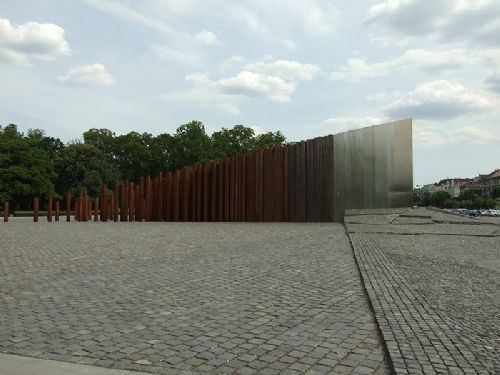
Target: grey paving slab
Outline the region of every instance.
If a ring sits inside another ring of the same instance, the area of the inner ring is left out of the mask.
[[[376,326],[365,295],[349,241],[341,224],[120,223],[32,223],[26,220],[13,220],[0,228],[0,352],[117,369],[124,369],[162,374],[197,372],[202,373],[362,373],[389,374]]]
[[[429,234],[451,236],[489,236],[496,237],[500,236],[499,230],[500,226],[484,223],[480,225],[478,224],[448,224],[437,223],[389,224],[385,225],[375,224],[356,224],[346,223],[346,228],[349,233],[375,233],[398,234]]]
[[[412,235],[410,231],[404,230],[399,233],[352,232],[350,236],[367,291],[395,370],[397,374],[426,374],[445,373],[468,374],[500,374],[499,346],[500,324],[500,241],[497,237],[479,236],[484,225],[474,225],[478,232],[475,236],[452,235],[424,234]],[[469,224],[448,226],[454,230],[461,226],[470,231]]]
[[[32,375],[39,374],[62,375],[145,375],[146,373],[131,371],[110,369],[78,364],[68,363],[57,361],[32,358],[0,353],[0,375]]]

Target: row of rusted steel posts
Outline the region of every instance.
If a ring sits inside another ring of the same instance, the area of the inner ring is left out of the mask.
[[[47,221],[52,223],[53,219],[57,222],[60,221],[60,201],[58,200],[55,201],[55,209],[54,211],[53,195],[49,194],[48,198],[47,209]],[[33,221],[38,223],[39,219],[39,211],[40,205],[39,198],[35,197],[33,200]],[[67,211],[67,220],[65,221],[70,221],[70,211]]]
[[[333,220],[333,137],[328,136],[275,148],[260,150],[244,155],[234,156],[223,160],[159,174],[155,177],[140,177],[136,183],[127,180],[114,183],[111,189],[106,185],[102,186],[99,197],[90,197],[82,188],[74,201],[74,217],[76,221],[84,222],[90,220],[131,222],[132,221],[219,221],[224,222],[259,221],[278,221],[317,222]],[[71,209],[71,192],[66,194],[66,221],[70,221]],[[34,221],[38,221],[39,200],[35,198],[33,206]],[[48,221],[52,221],[52,196],[49,196]],[[59,217],[59,202],[56,200],[56,222]]]

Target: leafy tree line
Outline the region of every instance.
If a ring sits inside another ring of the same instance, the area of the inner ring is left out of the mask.
[[[500,189],[495,188],[492,194],[492,199],[483,199],[481,190],[475,189],[466,189],[458,198],[452,198],[448,192],[444,191],[438,191],[432,192],[424,191],[421,195],[416,197],[416,203],[420,206],[433,206],[441,208],[455,208],[478,209],[487,209],[494,208],[496,204],[495,198],[500,197]]]
[[[137,180],[140,176],[153,175],[202,163],[220,160],[233,155],[247,153],[257,150],[285,144],[286,139],[280,131],[263,133],[256,135],[253,129],[242,125],[237,125],[229,129],[224,128],[210,135],[206,133],[203,123],[195,120],[179,127],[174,134],[163,133],[156,136],[146,132],[142,133],[133,131],[123,135],[117,135],[110,130],[92,128],[83,133],[82,139],[65,144],[58,138],[46,136],[42,130],[30,130],[25,134],[19,131],[15,125],[0,126],[0,200],[10,200],[12,209],[27,206],[35,194],[44,197],[48,194],[62,195],[69,190],[76,194],[82,187],[92,196],[97,195],[101,185],[117,180]]]

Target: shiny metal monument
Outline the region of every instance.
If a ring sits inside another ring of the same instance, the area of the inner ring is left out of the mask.
[[[413,175],[412,150],[412,119],[406,119],[398,121],[364,128],[333,135],[333,188],[334,194],[333,203],[334,221],[342,221],[345,209],[410,207],[412,203]]]
[[[412,202],[413,172],[412,167],[412,121],[408,119],[303,141],[240,155],[235,155],[225,159],[166,172],[158,175],[141,177],[137,183],[130,181],[114,182],[113,195],[105,184],[101,190],[101,196],[93,201],[94,220],[98,219],[98,212],[102,221],[185,221],[314,222],[342,221],[346,209],[388,208],[410,206]],[[81,192],[77,204],[77,221],[89,221],[92,200]]]

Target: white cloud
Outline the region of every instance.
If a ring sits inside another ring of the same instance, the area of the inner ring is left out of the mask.
[[[381,116],[366,116],[362,117],[352,116],[340,116],[336,117],[332,117],[324,121],[324,124],[328,126],[333,128],[337,132],[342,132],[368,126],[381,124],[386,122],[388,118]]]
[[[415,129],[413,135],[413,140],[420,145],[427,146],[432,146],[443,145],[449,142],[450,137],[448,140],[440,134],[435,131],[429,130],[419,130]]]
[[[452,132],[451,137],[452,141],[458,143],[472,143],[483,144],[500,141],[500,129],[491,129],[479,127],[465,126],[467,127],[461,127],[457,129]]]
[[[304,27],[305,31],[311,34],[321,34],[326,35],[334,33],[339,13],[334,5],[327,2],[313,1],[309,1],[304,3],[303,9],[299,10],[303,17]],[[293,3],[292,7],[297,7],[297,2]]]
[[[471,44],[484,44],[497,45],[500,38],[500,2],[496,0],[389,0],[369,7],[366,23],[382,25],[404,36],[432,36],[446,42],[465,42]]]
[[[220,70],[225,71],[230,69],[237,65],[239,65],[245,62],[247,60],[241,56],[233,56],[223,61],[220,67]]]
[[[488,111],[493,108],[493,101],[484,93],[477,90],[466,89],[463,85],[443,80],[437,80],[424,83],[419,85],[412,91],[406,93],[383,108],[385,114],[393,118],[408,118],[433,119],[448,120],[469,113],[480,113]]]
[[[215,91],[208,87],[199,86],[175,93],[161,95],[161,99],[167,103],[175,103],[177,109],[177,104],[182,103],[188,104],[190,107],[193,105],[204,107],[211,110],[216,109],[224,113],[231,115],[239,115],[240,111],[238,105],[241,100],[241,98],[236,97],[223,94]]]
[[[178,33],[166,20],[154,15],[150,9],[145,11],[140,11],[138,7],[131,7],[118,0],[85,0],[88,4],[102,11],[110,14],[118,18],[129,20],[155,30],[162,33],[173,35],[177,35]]]
[[[317,65],[300,63],[296,61],[288,60],[273,60],[272,57],[267,57],[259,62],[245,65],[244,69],[249,71],[276,76],[285,79],[293,81],[306,81],[311,80],[320,71],[320,67]]]
[[[311,64],[305,64],[290,60],[274,60],[272,57],[268,56],[258,62],[245,64],[241,69],[237,75],[212,81],[206,73],[194,73],[186,76],[186,80],[191,82],[196,85],[205,87],[226,95],[234,95],[250,97],[260,97],[269,99],[278,102],[287,102],[291,101],[291,95],[297,89],[298,82],[311,80],[320,70],[319,66]],[[234,56],[222,64],[222,71],[226,70],[245,61],[241,56]]]
[[[338,21],[339,12],[335,5],[330,3],[318,0],[304,0],[299,2],[292,0],[255,0],[249,5],[243,2],[233,3],[229,9],[232,15],[238,22],[242,21],[255,32],[266,33],[289,24],[297,25],[304,31],[309,34],[316,35],[325,35],[332,34]],[[282,20],[286,20],[286,22],[279,22]]]
[[[485,82],[486,86],[488,89],[497,93],[500,93],[500,71],[498,71],[486,79]]]
[[[77,67],[70,70],[66,75],[58,77],[58,80],[63,83],[71,85],[86,86],[106,86],[114,84],[114,78],[108,71],[104,65],[97,63],[94,64],[86,65]]]
[[[291,101],[290,95],[296,90],[296,84],[292,82],[288,82],[281,78],[276,76],[260,74],[248,71],[242,71],[236,76],[223,79],[216,82],[216,86],[223,92],[228,94],[255,97],[264,97],[277,102],[287,102]]]
[[[210,46],[220,45],[222,44],[215,33],[214,32],[205,30],[197,33],[193,36],[193,39],[198,42],[205,45]]]
[[[420,127],[417,122],[414,129],[414,133],[413,137],[415,142],[421,147],[430,147],[439,146],[447,144],[483,144],[494,143],[500,141],[500,129],[487,126],[466,126],[458,124],[451,124],[447,126],[433,122],[427,122],[424,126]]]
[[[242,71],[235,76],[216,80],[209,79],[207,74],[197,73],[188,75],[186,79],[196,85],[212,89],[221,94],[254,97],[262,97],[267,98],[273,101],[282,102],[287,102],[291,100],[290,95],[295,91],[296,85],[292,83],[275,76],[265,75],[248,71]]]
[[[189,48],[186,46],[178,48],[168,46],[152,45],[151,48],[159,58],[166,61],[166,62],[184,66],[184,65],[197,66],[202,65],[205,59],[197,50]]]
[[[418,70],[432,74],[438,74],[446,71],[464,68],[473,68],[478,69],[493,68],[497,66],[500,59],[500,49],[469,50],[467,49],[456,49],[441,51],[421,49],[410,49],[400,56],[375,63],[368,63],[362,58],[352,58],[348,60],[347,64],[340,67],[329,75],[331,80],[338,81],[342,80],[359,81],[365,79],[388,75],[394,72],[409,72]]]
[[[19,25],[14,25],[7,19],[0,18],[0,58],[16,63],[24,65],[28,65],[33,60],[39,60],[50,61],[62,56],[70,54],[70,49],[64,35],[64,29],[52,23],[44,23],[30,22]]]

